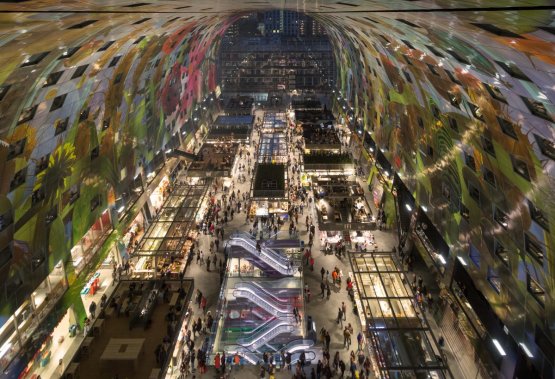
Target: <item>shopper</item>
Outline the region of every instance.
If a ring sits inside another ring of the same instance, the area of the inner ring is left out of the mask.
[[[91,318],[95,318],[96,307],[97,307],[96,303],[93,301],[92,301],[89,307],[89,312],[91,316]]]
[[[346,321],[346,316],[347,310],[345,302],[342,302],[341,307],[342,312],[343,316],[343,321]]]

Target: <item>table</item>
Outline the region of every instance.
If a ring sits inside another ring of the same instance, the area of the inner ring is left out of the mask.
[[[137,367],[138,359],[142,352],[145,340],[144,338],[131,338],[125,339],[115,338],[111,338],[100,358],[101,361],[132,361],[136,370]]]
[[[176,305],[179,297],[179,293],[175,292],[172,296],[169,305],[171,307]]]

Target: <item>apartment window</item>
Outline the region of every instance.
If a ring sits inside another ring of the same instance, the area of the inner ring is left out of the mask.
[[[439,76],[441,75],[439,73],[433,65],[429,64],[427,64],[427,66],[430,72],[432,72],[434,75]]]
[[[110,63],[108,67],[114,67],[118,63],[121,58],[121,56],[117,56],[113,58]]]
[[[530,181],[530,175],[529,170],[527,164],[523,161],[511,155],[511,158],[513,166],[513,170],[522,177],[528,181]]]
[[[69,27],[66,29],[81,29],[86,27],[98,21],[99,20],[87,20]]]
[[[458,127],[457,120],[454,118],[453,117],[449,117],[448,119],[449,121],[449,125],[452,130],[456,132],[460,131],[458,129]]]
[[[418,116],[417,118],[417,122],[420,128],[424,128],[423,118],[422,120],[422,118]]]
[[[145,37],[146,36],[142,36],[140,37],[136,40],[132,43],[134,44],[137,44],[141,42]]]
[[[462,83],[454,76],[452,72],[446,69],[445,70],[445,71],[452,82],[456,84],[461,85]]]
[[[72,79],[78,78],[82,76],[85,72],[88,66],[89,65],[82,65],[78,67],[77,68],[71,78]]]
[[[494,207],[494,214],[493,216],[494,220],[506,230],[508,227],[509,218],[508,217],[505,213],[495,206]]]
[[[24,138],[14,143],[9,145],[7,160],[13,159],[14,158],[22,154],[23,153],[27,138]]]
[[[479,205],[480,203],[480,197],[481,197],[479,189],[474,185],[472,184],[468,184],[468,188],[470,197],[474,199]]]
[[[88,119],[89,113],[89,108],[86,108],[82,110],[79,117],[79,121],[83,121],[87,119]]]
[[[99,155],[99,148],[98,146],[94,148],[91,151],[91,160],[92,160],[96,159]]]
[[[451,201],[451,189],[448,183],[442,182],[442,193],[443,197],[449,201]]]
[[[525,233],[525,249],[527,253],[538,262],[543,265],[544,255],[544,250],[540,243],[536,240],[537,239],[528,233]]]
[[[144,18],[142,19],[137,21],[131,24],[136,25],[141,24],[151,19],[149,18]]]
[[[483,116],[481,108],[471,103],[468,103],[469,106],[472,114],[473,114],[473,116],[479,120],[484,121]]]
[[[105,130],[109,128],[110,124],[110,119],[105,119],[103,122],[102,130]]]
[[[487,280],[493,289],[499,294],[501,290],[501,281],[497,273],[492,267],[488,267],[487,276]]]
[[[551,141],[540,136],[536,134],[534,134],[534,136],[542,153],[543,154],[553,160],[555,160],[555,144]]]
[[[68,126],[69,119],[68,117],[64,119],[58,119],[55,124],[55,136],[56,136],[66,131]]]
[[[497,64],[505,71],[513,77],[522,80],[527,81],[531,81],[520,69],[520,68],[513,63],[512,62],[506,63],[500,61],[496,61]]]
[[[43,188],[39,188],[33,192],[31,199],[32,200],[31,203],[33,206],[37,204],[38,202],[42,201],[45,197],[44,191]]]
[[[18,125],[32,120],[33,119],[36,112],[37,108],[38,105],[34,105],[34,106],[24,109],[20,115],[20,116],[17,123]]]
[[[469,256],[470,260],[474,263],[477,268],[480,268],[480,254],[478,250],[473,244],[470,244],[469,247]]]
[[[123,76],[123,74],[122,73],[118,73],[115,78],[114,80],[114,84],[118,84],[120,83]]]
[[[467,64],[468,66],[471,62],[466,57],[461,55],[457,52],[449,49],[445,51],[454,58],[460,63]]]
[[[59,58],[58,58],[59,60],[64,59],[70,58],[72,56],[82,47],[80,46],[76,46],[78,47],[72,47],[63,52]]]
[[[497,100],[504,103],[508,103],[507,102],[505,98],[499,89],[499,88],[490,84],[484,84],[485,87],[492,97]]]
[[[27,171],[27,167],[26,167],[16,172],[10,184],[10,191],[12,191],[24,183],[26,179]]]
[[[472,25],[474,25],[482,29],[498,36],[504,37],[515,38],[519,39],[523,38],[522,36],[511,31],[497,27],[497,26],[491,24],[479,23],[472,23]]]
[[[403,71],[403,73],[409,83],[412,83],[412,81],[411,77],[409,73],[405,71]]]
[[[469,210],[461,201],[460,203],[459,212],[462,217],[463,218],[467,221],[469,221]]]
[[[509,256],[508,252],[500,241],[496,239],[494,239],[494,254],[500,259],[504,266],[509,267]]]
[[[468,167],[474,171],[476,171],[476,165],[474,157],[470,154],[464,153],[465,157],[465,162]]]
[[[48,153],[36,161],[35,168],[35,174],[37,174],[41,172],[47,168],[49,163],[49,158],[50,154]]]
[[[101,203],[101,199],[100,195],[97,195],[93,197],[93,198],[90,202],[90,211],[93,212]]]
[[[527,273],[527,289],[528,291],[542,307],[545,305],[545,291],[543,287],[538,280],[534,279],[530,273]]]
[[[67,96],[67,94],[63,94],[63,95],[56,96],[53,101],[50,108],[50,112],[54,111],[63,107],[63,105]]]
[[[530,213],[532,219],[545,230],[549,232],[549,221],[548,219],[542,210],[538,208],[529,200],[528,201],[528,206]]]
[[[437,119],[441,118],[440,117],[440,112],[438,107],[434,104],[432,104],[431,107],[432,112],[434,117]]]
[[[59,71],[50,74],[45,81],[43,87],[47,87],[53,85],[57,83],[61,77],[63,73],[63,71]]]
[[[504,134],[508,135],[514,139],[518,139],[518,136],[515,130],[515,127],[513,123],[500,117],[497,117],[498,122]]]
[[[0,86],[0,100],[1,102],[4,98],[6,94],[11,86],[12,85],[3,85],[5,86]]]
[[[106,42],[98,51],[100,51],[98,52],[105,51],[113,44],[114,44],[115,41],[110,41]]]
[[[397,18],[396,20],[405,24],[412,27],[416,28],[420,28],[419,26],[407,20],[401,18]]]
[[[7,213],[1,214],[0,215],[0,232],[7,228],[9,226],[13,224],[13,219],[12,215],[10,211],[5,212]]]
[[[491,170],[484,166],[482,168],[483,173],[483,177],[485,181],[495,188],[496,186],[496,181],[495,176]]]
[[[442,58],[445,57],[440,51],[433,46],[429,45],[425,45],[433,54],[437,56]]]
[[[496,155],[493,143],[491,139],[487,137],[483,136],[482,135],[481,141],[482,139],[482,146],[485,152],[486,152],[491,155],[491,156],[496,157]]]
[[[544,104],[542,102],[531,99],[524,97],[521,96],[521,98],[525,104],[532,114],[538,117],[542,118],[551,122],[553,122],[552,118],[547,111]]]
[[[31,55],[31,56],[24,60],[20,67],[26,67],[38,64],[41,61],[51,52],[41,52],[43,53],[39,53]]]

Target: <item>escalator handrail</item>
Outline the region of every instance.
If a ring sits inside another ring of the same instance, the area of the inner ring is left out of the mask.
[[[248,299],[254,302],[254,300],[258,300],[272,308],[275,312],[277,312],[281,314],[292,314],[292,310],[279,308],[274,304],[255,293],[252,289],[246,288],[238,288],[236,287],[233,292],[234,297],[243,297]],[[250,295],[244,296],[238,296],[234,293],[238,292],[242,292],[240,291],[245,292]],[[255,304],[260,305],[260,304],[255,302]]]
[[[289,329],[293,327],[289,321],[290,320],[276,319],[274,323],[276,323],[275,327],[269,329],[258,334],[260,335],[255,336],[251,339],[242,338],[237,340],[237,342],[245,347],[250,346],[256,345],[262,338],[266,337],[271,338],[278,334],[282,333],[284,329]],[[257,347],[253,348],[256,349]],[[266,341],[263,342],[266,343]]]
[[[272,261],[279,267],[274,267],[275,269],[284,274],[290,274],[292,271],[287,264],[279,261],[266,251],[262,248],[261,253]],[[254,244],[250,244],[246,239],[238,237],[240,238],[235,238],[228,241],[228,245],[230,243],[233,245],[234,242],[246,249],[252,254],[256,251],[256,247]]]
[[[254,287],[253,290],[259,291],[264,293],[267,296],[271,298],[277,303],[289,303],[289,300],[283,299],[280,298],[275,295],[262,286],[261,287],[258,283],[252,282],[241,282],[235,285],[236,290],[239,286]]]
[[[285,264],[289,264],[288,263],[290,259],[282,254],[276,250],[265,245],[261,245],[261,250],[265,250],[270,253],[274,255]],[[242,238],[247,239],[252,242],[253,242],[253,246],[257,247],[256,246],[256,241],[250,234],[243,232],[236,232],[230,237],[233,238]]]
[[[244,232],[235,232],[232,236],[232,238],[242,238],[247,239],[255,244],[256,243],[256,239],[249,234]],[[261,247],[266,250],[277,256],[280,259],[286,262],[288,261],[288,258],[284,256],[278,251],[263,244]]]

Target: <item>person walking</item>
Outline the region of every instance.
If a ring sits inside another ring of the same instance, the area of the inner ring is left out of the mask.
[[[362,332],[359,332],[357,336],[358,350],[362,350],[363,336]]]
[[[340,322],[342,327],[343,325],[343,313],[341,308],[339,308],[338,311],[337,319],[336,320],[337,324],[340,324]]]
[[[324,280],[324,276],[326,271],[323,266],[320,271],[321,275],[321,279],[322,281]]]
[[[326,286],[327,296],[327,300],[329,300],[331,295],[331,290],[329,284],[329,282]]]
[[[346,316],[347,310],[345,302],[342,302],[341,308],[343,316],[343,321],[346,321]]]
[[[345,327],[343,334],[344,336],[344,347],[348,348],[346,349],[350,348],[351,342],[351,335],[349,330],[348,327]]]

